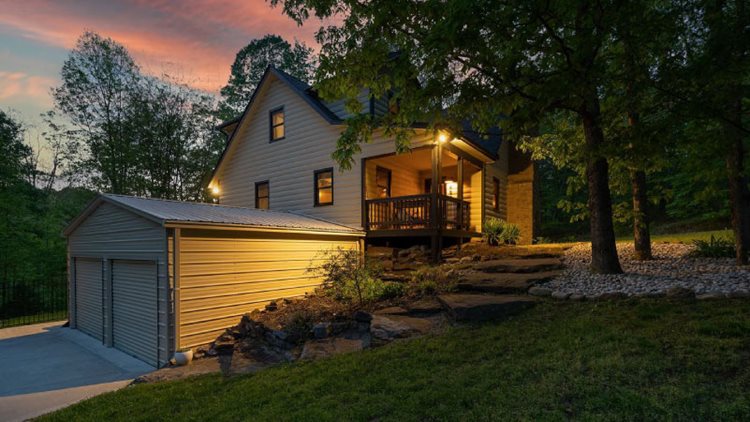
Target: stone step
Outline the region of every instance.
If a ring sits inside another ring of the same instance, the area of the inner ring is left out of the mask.
[[[545,272],[555,270],[563,269],[562,261],[557,258],[538,258],[536,259],[500,259],[481,262],[474,264],[473,268],[478,271],[488,273],[526,273]]]
[[[490,320],[517,314],[526,309],[532,306],[536,303],[536,299],[528,296],[504,295],[455,294],[439,295],[438,299],[444,307],[451,318],[458,321],[483,321]]]
[[[462,291],[469,291],[493,293],[497,294],[518,293],[526,293],[533,285],[537,283],[551,280],[562,273],[558,270],[530,273],[495,273],[473,272],[462,274],[459,281],[457,288]]]

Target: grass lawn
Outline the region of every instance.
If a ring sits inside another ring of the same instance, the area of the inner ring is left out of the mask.
[[[197,420],[517,420],[612,419],[616,420],[691,419],[750,419],[750,301],[669,302],[664,299],[614,302],[545,302],[515,318],[497,322],[451,329],[445,334],[397,343],[387,347],[321,361],[285,365],[254,375],[225,379],[217,375],[159,384],[139,385],[88,400],[42,418],[46,420]]]
[[[734,233],[730,230],[715,230],[713,231],[685,232],[670,234],[652,234],[651,238],[653,242],[662,243],[681,243],[692,244],[692,240],[709,240],[712,235],[715,237],[720,238],[734,239]],[[632,241],[633,236],[617,237],[617,241]]]

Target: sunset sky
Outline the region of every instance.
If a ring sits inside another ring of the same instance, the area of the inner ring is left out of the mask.
[[[0,109],[16,111],[20,119],[32,125],[39,120],[38,114],[51,108],[50,88],[59,82],[59,73],[63,62],[79,35],[85,30],[91,30],[112,38],[126,47],[146,72],[153,74],[168,73],[182,77],[194,87],[214,93],[227,81],[231,64],[237,51],[251,40],[269,33],[278,34],[290,41],[297,39],[317,49],[313,34],[321,24],[313,21],[302,27],[262,0],[108,0],[0,0]]]

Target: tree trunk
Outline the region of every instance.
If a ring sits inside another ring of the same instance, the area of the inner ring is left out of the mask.
[[[736,265],[748,265],[748,254],[750,250],[750,192],[748,188],[748,179],[745,175],[744,160],[745,149],[743,143],[743,134],[735,128],[727,124],[726,133],[733,138],[726,158],[727,173],[729,185],[729,189],[732,225],[735,239],[736,257]]]
[[[636,170],[630,172],[632,191],[633,213],[633,226],[634,242],[635,258],[639,260],[649,260],[653,259],[651,247],[651,243],[649,227],[649,221],[646,174],[641,170]]]
[[[622,269],[618,258],[613,223],[611,197],[609,186],[608,164],[606,159],[602,156],[600,150],[604,143],[604,136],[600,123],[600,112],[598,100],[594,97],[588,101],[588,107],[582,115],[584,134],[589,155],[586,171],[588,190],[588,207],[590,215],[590,233],[592,245],[592,253],[591,272],[605,274],[613,274],[622,273]]]

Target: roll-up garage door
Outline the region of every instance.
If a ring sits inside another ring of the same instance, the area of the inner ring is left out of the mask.
[[[113,312],[113,346],[152,365],[157,367],[157,272],[155,263],[148,261],[138,261],[114,260],[112,266],[112,276],[113,292],[112,296]]]
[[[83,332],[101,341],[103,337],[103,284],[102,261],[97,259],[93,259],[75,258],[75,315],[77,328]]]

